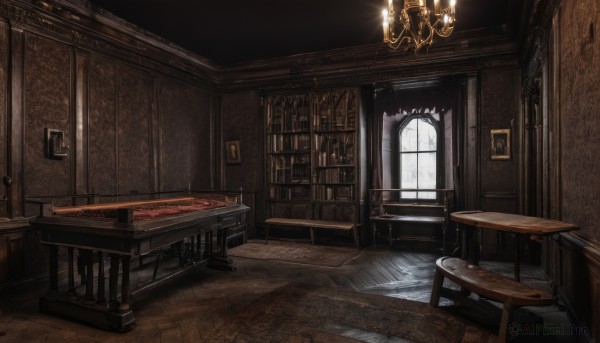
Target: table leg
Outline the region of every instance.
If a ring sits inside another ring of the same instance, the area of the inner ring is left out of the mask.
[[[476,228],[475,231],[476,239],[476,243],[477,245],[474,250],[474,255],[473,259],[474,259],[473,263],[474,265],[478,265],[480,258],[482,247],[483,242],[482,237],[482,229],[480,228]]]
[[[199,234],[197,234],[196,241],[196,255],[201,258],[201,244],[202,242],[201,237],[201,233]]]
[[[227,259],[228,257],[227,239],[228,235],[228,228],[224,228],[222,231],[221,251],[222,257],[223,259]]]
[[[84,260],[86,276],[86,289],[84,299],[87,301],[92,302],[94,301],[93,286],[94,277],[93,268],[93,256],[91,250],[81,250],[81,253]]]
[[[74,268],[73,264],[74,260],[74,248],[70,247],[68,249],[68,292],[72,294],[75,293],[74,276]]]
[[[105,292],[105,286],[104,263],[104,255],[102,251],[98,251],[98,274],[97,299],[97,303],[101,304],[105,304],[106,303]]]
[[[514,277],[517,282],[520,282],[520,235],[516,234],[513,234],[515,250],[514,253]]]
[[[109,274],[109,303],[111,308],[115,309],[118,307],[117,296],[118,279],[119,271],[119,266],[120,262],[119,259],[119,255],[115,254],[110,254],[111,262]]]
[[[269,243],[268,242],[270,228],[270,224],[268,224],[266,225],[265,240],[265,244]]]
[[[49,249],[49,294],[56,294],[58,291],[58,247],[52,245],[48,247]]]
[[[377,230],[376,222],[374,221],[372,221],[373,240],[373,246],[375,249],[376,245],[376,241],[377,235],[376,236]]]
[[[461,259],[466,260],[468,260],[468,245],[469,241],[467,235],[468,237],[469,233],[465,227],[461,224],[457,224],[459,229],[461,233],[461,249],[460,247],[461,253]]]
[[[130,292],[129,286],[130,282],[129,278],[130,266],[130,261],[131,257],[124,254],[121,258],[121,263],[123,268],[122,277],[121,303],[118,310],[124,311],[129,310],[129,290]]]
[[[205,242],[204,257],[207,258],[212,256],[212,229],[210,230],[205,232]]]

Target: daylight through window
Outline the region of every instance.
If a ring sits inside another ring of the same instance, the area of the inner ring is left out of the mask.
[[[429,119],[424,117],[415,117],[408,122],[399,132],[400,187],[410,189],[435,189],[437,177],[437,157],[438,149],[436,129]],[[433,192],[402,192],[402,198],[407,199],[435,199],[437,193]]]

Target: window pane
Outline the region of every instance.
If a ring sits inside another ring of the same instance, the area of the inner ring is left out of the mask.
[[[417,164],[417,153],[405,153],[401,155],[401,188],[417,188],[417,177],[418,173]]]
[[[430,153],[418,153],[418,188],[430,189],[434,189],[436,186],[436,155],[435,151]]]
[[[416,199],[416,193],[418,192],[399,192],[402,194],[400,194],[402,199]]]
[[[437,149],[437,134],[434,126],[422,119],[418,121],[418,151],[432,151]]]
[[[418,192],[418,198],[421,199],[436,199],[436,193],[434,192]]]
[[[417,151],[417,126],[418,120],[412,119],[407,125],[401,132],[401,151]]]

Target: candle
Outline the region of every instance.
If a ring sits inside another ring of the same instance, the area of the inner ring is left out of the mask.
[[[384,42],[388,42],[389,38],[388,33],[389,28],[388,15],[388,10],[384,9],[383,11],[382,9],[383,25],[383,30],[384,38]]]
[[[434,14],[440,14],[440,3],[439,1],[441,0],[434,0]]]
[[[455,11],[456,0],[450,0],[451,12],[452,15],[453,13],[454,15]]]

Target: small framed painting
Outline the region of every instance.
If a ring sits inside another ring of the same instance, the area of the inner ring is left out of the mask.
[[[491,145],[491,160],[511,160],[511,138],[510,129],[490,129]]]
[[[227,141],[225,145],[226,145],[226,160],[227,164],[240,164],[241,162],[240,145],[240,141]]]

